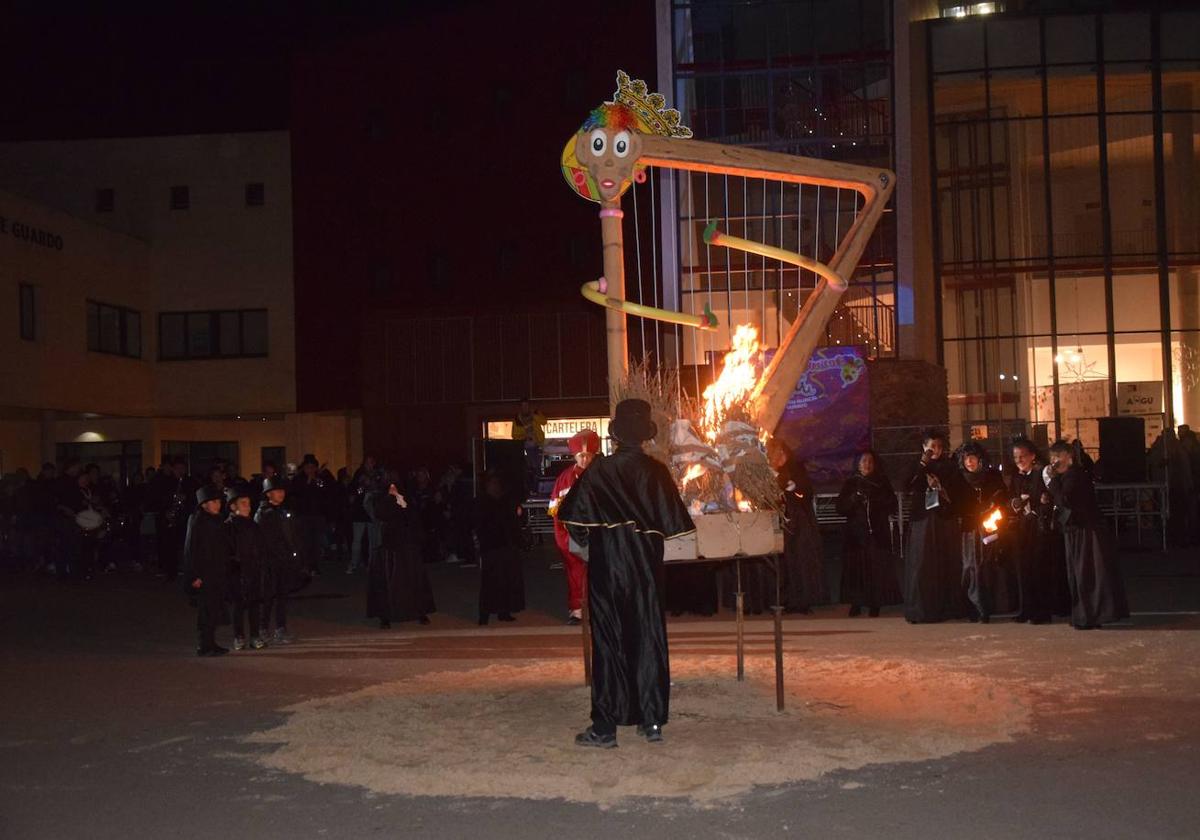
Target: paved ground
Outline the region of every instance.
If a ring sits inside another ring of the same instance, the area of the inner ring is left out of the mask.
[[[174,589],[138,576],[72,586],[10,574],[0,583],[0,838],[246,837],[570,838],[839,837],[1197,837],[1200,813],[1195,776],[1200,734],[1200,617],[1185,612],[1200,610],[1200,560],[1194,552],[1129,554],[1124,563],[1137,616],[1132,627],[1081,635],[1063,627],[993,624],[986,635],[966,624],[910,627],[894,616],[850,621],[834,608],[789,623],[788,653],[802,656],[905,655],[924,661],[966,661],[975,649],[997,661],[996,678],[1023,676],[1036,694],[1033,729],[1011,742],[934,761],[877,765],[830,774],[812,782],[755,790],[735,803],[707,811],[673,803],[637,800],[607,809],[556,801],[388,796],[262,769],[243,736],[279,724],[289,703],[346,692],[425,671],[475,667],[499,659],[574,655],[574,636],[559,624],[561,582],[538,554],[528,559],[530,607],[517,628],[489,628],[485,644],[472,624],[473,571],[446,567],[433,569],[441,610],[431,627],[392,630],[393,638],[417,643],[393,644],[359,617],[361,579],[329,574],[296,606],[294,628],[302,638],[295,648],[200,661],[188,656],[193,618]],[[672,623],[680,640],[693,630],[732,632],[727,619]],[[1071,687],[1075,674],[1090,682],[1084,703]]]

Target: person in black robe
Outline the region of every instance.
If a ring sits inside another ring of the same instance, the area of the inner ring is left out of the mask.
[[[1092,481],[1086,470],[1075,463],[1071,446],[1061,441],[1051,447],[1051,464],[1043,471],[1043,479],[1056,507],[1056,518],[1062,524],[1072,607],[1070,616],[1071,624],[1077,629],[1091,629],[1130,617],[1115,542],[1105,522],[1097,501]]]
[[[232,551],[231,583],[230,587],[233,604],[234,650],[242,650],[248,646],[258,651],[268,645],[261,635],[261,615],[264,598],[271,589],[266,553],[262,544],[260,528],[253,519],[250,492],[243,484],[226,491],[229,514],[226,524]],[[249,636],[246,631],[248,619]]]
[[[216,656],[226,654],[229,650],[217,644],[215,638],[216,627],[228,623],[226,607],[229,596],[229,571],[231,556],[231,545],[220,516],[224,497],[215,486],[208,485],[196,491],[197,508],[188,520],[184,546],[185,581],[197,604],[197,656]]]
[[[667,724],[670,680],[665,619],[658,589],[663,564],[664,540],[691,533],[696,529],[666,466],[642,452],[642,442],[655,438],[657,431],[648,402],[632,399],[618,403],[609,431],[619,446],[612,456],[599,460],[582,475],[559,506],[559,518],[588,563],[587,593],[592,633],[592,659],[591,726],[575,737],[579,746],[609,748],[617,746],[616,729],[618,725],[636,725],[649,742],[662,741],[662,726]]]
[[[492,613],[501,621],[509,622],[515,620],[513,613],[522,611],[526,605],[522,564],[519,550],[520,534],[520,509],[516,499],[507,493],[499,475],[492,474],[486,478],[484,494],[477,501],[475,515],[475,531],[480,553],[479,625],[486,625]]]
[[[963,617],[966,612],[966,602],[961,590],[961,535],[956,507],[963,502],[964,492],[956,465],[950,454],[948,440],[940,432],[931,432],[925,436],[922,455],[905,486],[911,501],[911,523],[905,569],[905,619],[911,623],[931,623]]]
[[[866,606],[870,617],[878,617],[881,607],[903,602],[896,570],[896,563],[892,545],[890,516],[897,512],[898,506],[896,495],[888,478],[882,471],[878,455],[869,449],[856,458],[856,473],[844,483],[836,502],[837,512],[846,517],[843,535],[840,601],[850,604],[849,617],[857,617]]]
[[[367,618],[377,618],[381,629],[390,628],[392,621],[417,621],[424,626],[430,623],[429,614],[436,611],[432,590],[421,556],[422,535],[416,512],[392,480],[385,491],[366,494],[364,505],[367,513],[380,529],[380,545],[372,550],[368,564],[367,603]]]
[[[1003,605],[998,609],[997,599],[999,580],[998,570],[1001,560],[1000,523],[1012,513],[1008,503],[1008,490],[999,471],[991,468],[985,449],[973,441],[962,447],[959,454],[960,474],[965,492],[963,501],[959,508],[962,531],[962,586],[971,608],[970,620],[989,624],[992,613],[1003,610]],[[986,532],[982,522],[995,509],[999,509],[1001,520],[996,523],[996,532]]]
[[[1053,503],[1042,478],[1043,465],[1032,442],[1018,438],[1013,444],[1012,452],[1015,469],[1009,489],[1009,505],[1016,517],[1015,525],[1009,535],[1009,545],[1016,572],[1018,595],[1018,610],[1012,621],[1039,624],[1050,623],[1053,613],[1060,612],[1057,579],[1066,575],[1060,529],[1053,515]]]
[[[797,459],[783,441],[773,438],[768,447],[768,456],[775,471],[784,502],[784,545],[780,598],[785,612],[807,614],[812,612],[811,607],[829,603],[830,596],[824,570],[823,547],[813,505],[814,487],[803,460]]]
[[[289,594],[303,587],[310,580],[303,566],[299,542],[295,529],[295,517],[284,505],[287,494],[286,479],[276,476],[263,480],[263,498],[255,515],[265,556],[270,587],[265,594],[262,630],[269,631],[273,620],[275,628],[270,640],[277,644],[290,644],[295,638],[287,632],[287,604]]]

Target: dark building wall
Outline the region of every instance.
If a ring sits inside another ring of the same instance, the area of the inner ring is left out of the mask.
[[[292,118],[295,204],[296,328],[299,408],[303,411],[363,406],[366,448],[388,446],[400,436],[387,431],[407,403],[374,399],[381,383],[363,381],[379,369],[358,371],[359,359],[381,359],[389,352],[382,328],[368,326],[365,316],[372,312],[468,317],[536,311],[587,313],[578,285],[600,274],[601,262],[596,207],[573,196],[557,166],[561,147],[591,109],[611,96],[618,67],[643,78],[654,78],[654,6],[645,2],[602,4],[589,9],[587,28],[557,3],[522,4],[481,4],[430,16],[415,23],[299,53],[293,65]],[[466,400],[439,400],[435,414],[466,416]],[[460,350],[450,334],[436,337],[442,354]]]

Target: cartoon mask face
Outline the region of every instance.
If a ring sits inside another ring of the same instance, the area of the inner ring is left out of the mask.
[[[635,131],[628,129],[613,130],[598,126],[577,134],[575,140],[575,154],[578,161],[587,171],[596,184],[602,201],[615,201],[627,189],[634,175],[635,165],[640,155],[642,145],[640,135]]]

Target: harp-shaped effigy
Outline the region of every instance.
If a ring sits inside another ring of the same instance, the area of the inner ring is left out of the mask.
[[[681,429],[677,443],[692,454],[674,462],[682,491],[706,464],[734,485],[740,459],[756,457],[747,441],[764,442],[777,427],[815,349],[826,340],[826,330],[880,220],[896,179],[888,170],[695,140],[661,95],[648,92],[646,85],[619,71],[614,99],[594,110],[564,148],[561,162],[564,175],[578,194],[600,205],[604,276],[583,285],[583,296],[607,308],[609,385],[620,382],[629,369],[629,317],[637,318],[643,332],[643,359],[647,358],[645,324],[676,331],[675,348],[685,347],[693,367],[715,362],[717,351],[733,346],[737,352],[749,325],[754,339],[744,350],[760,359],[754,375],[733,387],[722,386],[715,370],[705,397],[710,403],[697,435]],[[652,224],[657,194],[672,188],[679,210],[680,228],[670,235],[664,218],[661,236],[653,226],[650,244],[653,300],[649,300],[640,275],[644,261],[638,217],[638,186],[648,184]],[[706,532],[731,530],[725,525],[702,526],[699,514],[719,509],[732,515],[726,521],[768,513],[733,487],[724,504],[693,507],[700,530],[700,555],[714,556],[704,545]],[[639,287],[636,301],[626,295],[623,195],[632,193]],[[669,245],[677,247],[680,292],[674,308],[658,300],[658,262],[667,262]],[[751,554],[763,546],[724,539],[716,549],[716,536],[709,536],[710,549]],[[761,353],[760,335],[775,350],[768,362]],[[761,532],[761,526],[743,528],[735,522],[733,531]],[[747,322],[734,333],[734,319]]]

